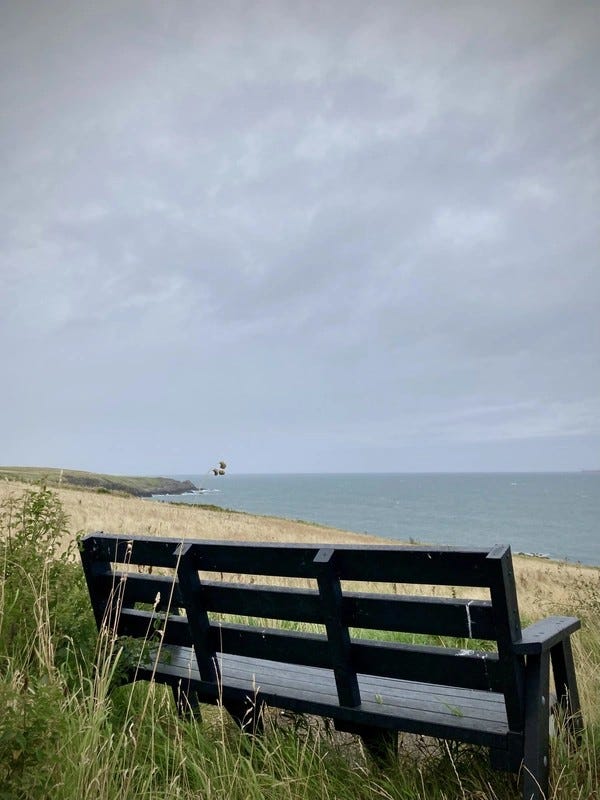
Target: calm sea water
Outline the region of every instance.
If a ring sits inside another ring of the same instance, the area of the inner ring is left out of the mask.
[[[496,543],[509,543],[514,551],[545,554],[551,557],[600,566],[600,473],[504,474],[360,474],[228,475],[216,478],[208,475],[181,475],[173,477],[188,478],[207,491],[203,494],[156,498],[196,504],[210,504],[251,513],[311,521],[352,531],[369,533],[396,540],[462,546],[487,546]]]

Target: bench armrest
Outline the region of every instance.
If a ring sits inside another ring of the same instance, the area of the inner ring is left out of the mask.
[[[582,626],[580,620],[574,617],[552,616],[528,626],[522,633],[522,637],[513,643],[513,652],[522,655],[531,655],[540,654],[549,650],[560,641],[565,639]]]

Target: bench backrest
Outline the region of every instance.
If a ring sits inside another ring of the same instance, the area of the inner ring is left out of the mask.
[[[223,652],[271,660],[333,669],[341,705],[360,705],[357,673],[504,693],[510,729],[523,729],[523,662],[513,651],[512,643],[520,638],[521,632],[510,548],[506,546],[467,549],[402,546],[325,546],[189,540],[94,533],[81,540],[81,556],[98,626],[107,624],[119,635],[147,638],[160,618],[161,642],[194,647],[202,680],[218,681],[215,653]],[[396,593],[398,584],[431,584],[435,587],[477,587],[489,590],[489,599],[463,599],[438,595],[418,596]],[[397,642],[389,634],[420,634],[477,641],[463,647]],[[393,584],[386,593],[348,591],[343,582]],[[321,625],[322,633],[292,630],[289,622]],[[355,629],[384,632],[375,638],[358,638]],[[496,644],[492,651],[478,649],[477,639]],[[267,585],[274,577],[287,580],[288,585]],[[230,621],[220,615],[241,616],[243,621]],[[264,619],[273,621],[274,627],[265,627]]]

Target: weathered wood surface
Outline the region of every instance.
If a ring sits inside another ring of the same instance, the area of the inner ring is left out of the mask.
[[[495,640],[496,633],[490,601],[345,592],[342,599],[341,613],[344,624],[350,627],[476,639],[481,640]],[[203,580],[201,590],[201,604],[212,612],[270,619],[284,619],[289,621],[324,624],[324,612],[317,590],[208,581]],[[173,579],[165,576],[139,574],[118,570],[98,579],[103,583],[104,591],[108,592],[116,579],[128,577],[124,597],[126,605],[137,602],[148,602],[160,592],[163,607],[173,591]],[[181,594],[176,584],[172,599],[172,606],[184,605]]]
[[[169,684],[181,711],[198,702],[221,703],[241,725],[249,720],[253,730],[259,730],[262,704],[333,718],[336,728],[361,734],[365,745],[376,755],[393,746],[397,730],[488,746],[493,767],[518,772],[522,766],[524,800],[539,800],[547,794],[549,766],[550,667],[554,673],[557,706],[568,719],[568,729],[577,738],[582,726],[570,637],[581,625],[574,617],[550,617],[522,631],[510,547],[472,548],[317,546],[164,539],[96,533],[82,539],[82,561],[98,626],[108,625],[115,634],[148,639],[153,659],[131,673],[130,680],[151,679]],[[398,594],[398,584],[487,588],[489,599],[461,599],[445,596]],[[343,582],[391,584],[389,594],[345,590]],[[308,623],[308,631],[290,630],[290,623]],[[264,582],[277,577],[288,585],[274,586]],[[151,634],[160,625],[160,644]],[[303,586],[291,585],[290,579],[302,579]]]

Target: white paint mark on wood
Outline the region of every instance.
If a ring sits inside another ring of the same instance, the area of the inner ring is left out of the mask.
[[[472,622],[470,612],[470,606],[472,602],[475,602],[473,600],[469,600],[466,606],[466,615],[467,619],[468,631],[469,638],[473,638],[472,627]]]

